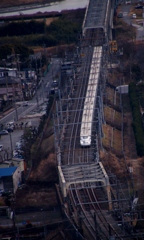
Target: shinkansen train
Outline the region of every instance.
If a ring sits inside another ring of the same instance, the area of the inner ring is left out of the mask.
[[[102,47],[100,46],[96,47],[94,47],[90,72],[87,89],[86,96],[85,98],[83,111],[82,118],[80,134],[80,144],[82,147],[86,147],[91,145],[92,131],[93,118],[95,109],[95,106],[98,89],[98,85],[100,73],[101,64],[102,52]]]

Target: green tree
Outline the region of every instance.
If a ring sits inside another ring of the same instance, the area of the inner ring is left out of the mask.
[[[131,69],[132,71],[132,75],[134,79],[135,81],[136,79],[136,82],[140,81],[141,77],[141,70],[138,64],[133,64]]]
[[[20,54],[21,58],[23,59],[28,58],[29,54],[32,54],[33,52],[33,50],[22,44],[4,44],[0,46],[0,59],[6,59],[8,55],[10,55],[14,53],[16,54]]]

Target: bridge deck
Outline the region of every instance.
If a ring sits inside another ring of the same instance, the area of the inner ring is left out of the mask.
[[[109,0],[101,0],[103,1],[97,0],[90,0],[87,9],[83,25],[83,32],[84,34],[87,29],[101,28],[105,33],[107,30],[107,25],[109,21],[111,12],[111,1]]]

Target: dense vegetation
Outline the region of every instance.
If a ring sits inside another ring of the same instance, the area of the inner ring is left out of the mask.
[[[0,59],[3,60],[1,59],[6,59],[8,55],[15,54],[20,54],[22,58],[22,60],[24,60],[28,58],[30,54],[33,54],[33,50],[29,48],[25,45],[20,43],[18,44],[4,44],[5,41],[2,42],[4,43],[0,45]]]
[[[141,70],[138,64],[132,64],[131,70],[132,74],[133,80],[135,80],[135,82],[139,82],[141,78]]]
[[[48,118],[48,116],[50,117],[52,116],[51,111],[52,106],[54,102],[54,97],[51,95],[48,102],[46,111],[45,115],[42,116],[38,129],[34,127],[34,128],[31,129],[27,128],[24,131],[23,138],[22,136],[23,142],[22,146],[23,154],[23,158],[25,159],[28,166],[31,164],[31,160],[33,162],[33,166],[35,166],[38,160],[39,161],[41,159],[42,155],[41,151],[40,153],[40,148],[38,147],[39,143],[39,142],[42,138],[44,133],[44,127]],[[38,137],[39,135],[39,139]],[[37,142],[36,140],[37,138]]]
[[[7,55],[12,54],[12,49],[17,54],[27,55],[28,56],[32,50],[31,49],[35,46],[43,46],[47,47],[56,46],[62,44],[66,44],[75,43],[77,40],[78,32],[80,31],[81,25],[71,20],[68,20],[63,17],[61,17],[53,22],[48,26],[46,25],[45,20],[38,21],[34,20],[28,21],[22,21],[7,23],[1,26],[0,29],[0,59],[5,58]]]
[[[139,98],[140,104],[143,110],[144,108],[144,82],[141,81],[141,82],[137,84],[137,88],[139,93]]]
[[[46,121],[46,120],[48,117],[50,113],[54,100],[54,99],[53,95],[51,95],[48,102],[46,112],[46,114],[42,116],[38,129],[38,133],[39,135],[42,131],[45,125]]]
[[[31,20],[33,21],[25,21],[13,22],[6,24],[2,25],[0,29],[0,37],[9,36],[9,37],[14,36],[18,36],[34,34],[40,34],[44,33],[45,24],[44,21],[39,22],[37,21]]]
[[[143,124],[141,115],[140,108],[139,96],[136,88],[136,84],[134,83],[130,83],[129,88],[129,93],[131,109],[132,109],[133,121],[132,126],[134,131],[136,143],[136,147],[138,156],[144,156],[144,137]]]

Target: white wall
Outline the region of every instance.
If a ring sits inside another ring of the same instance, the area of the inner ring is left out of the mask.
[[[0,178],[0,190],[4,190],[3,187],[3,182]]]
[[[15,166],[19,167],[21,172],[24,171],[24,160],[20,159],[17,160],[16,158],[13,158],[11,162],[15,165],[13,166]]]
[[[17,168],[13,175],[13,193],[16,193],[18,187],[20,182],[21,182],[21,171],[19,167],[17,167]]]

